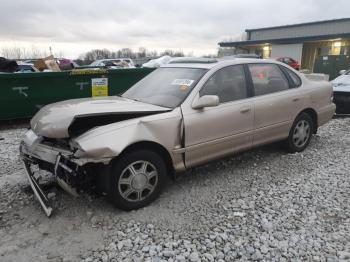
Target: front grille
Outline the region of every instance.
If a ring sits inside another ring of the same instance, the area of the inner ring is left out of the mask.
[[[71,147],[70,149],[69,140],[67,139],[58,139],[43,137],[43,141],[42,139],[41,143],[48,146],[57,148],[70,151]]]

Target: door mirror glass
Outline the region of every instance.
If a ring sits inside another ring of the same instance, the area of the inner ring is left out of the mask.
[[[205,107],[213,107],[219,105],[219,97],[215,95],[204,95],[194,102],[192,106],[193,109],[201,109]]]
[[[340,70],[339,73],[341,75],[345,74],[346,72],[346,70]]]

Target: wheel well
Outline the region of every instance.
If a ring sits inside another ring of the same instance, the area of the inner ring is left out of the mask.
[[[137,150],[140,149],[146,149],[151,150],[159,154],[160,157],[162,157],[166,164],[167,168],[167,174],[172,175],[174,175],[174,171],[172,159],[167,149],[166,149],[161,145],[157,143],[149,141],[142,141],[130,145],[123,150],[120,155],[123,155],[131,151]]]
[[[298,114],[304,113],[309,114],[312,119],[314,124],[314,128],[313,133],[315,134],[317,133],[318,125],[318,118],[317,114],[315,110],[311,108],[306,108],[308,109],[305,109]]]

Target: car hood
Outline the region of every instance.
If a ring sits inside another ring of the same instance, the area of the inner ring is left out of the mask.
[[[347,75],[341,75],[336,78],[335,79],[331,81],[333,85],[350,85],[350,75],[346,74]]]
[[[344,74],[339,76],[333,80],[331,82],[333,87],[333,91],[336,92],[350,92],[350,75]]]
[[[30,124],[32,129],[37,135],[52,138],[66,138],[79,135],[95,127],[130,119],[154,114],[169,111],[171,109],[150,104],[140,102],[120,97],[109,97],[105,98],[93,98],[75,99],[51,104],[44,107],[33,117]]]
[[[336,92],[349,92],[350,94],[350,84],[348,85],[333,85],[333,91]]]

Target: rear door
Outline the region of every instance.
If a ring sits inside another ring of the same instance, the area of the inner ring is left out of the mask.
[[[209,107],[201,109],[191,109],[183,110],[183,114],[185,127],[185,143],[186,151],[185,156],[186,166],[188,167],[208,161],[225,155],[241,149],[251,147],[252,143],[253,118],[254,114],[253,105],[253,100],[247,88],[245,72],[243,65],[236,65],[223,68],[215,72],[202,87],[197,96],[212,95],[217,95],[221,103],[215,107]]]
[[[302,107],[303,101],[303,97],[296,86],[291,85],[291,77],[287,73],[281,66],[274,64],[260,63],[262,64],[249,64],[248,66],[251,77],[254,95],[254,103],[255,111],[253,143],[255,145],[263,144],[272,141],[284,138],[288,136],[290,128],[296,116]]]

